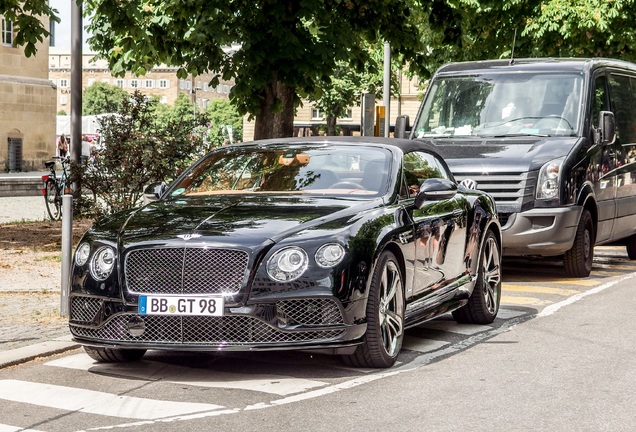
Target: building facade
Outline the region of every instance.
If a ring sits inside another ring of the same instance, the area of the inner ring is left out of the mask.
[[[101,82],[119,87],[132,94],[136,89],[148,96],[158,96],[161,102],[172,105],[180,93],[185,93],[195,102],[198,110],[204,110],[211,99],[228,98],[233,82],[225,81],[214,87],[208,84],[213,77],[212,73],[186,79],[179,79],[176,74],[178,68],[174,67],[162,66],[155,67],[144,76],[136,76],[129,73],[122,77],[115,77],[110,72],[107,61],[95,58],[93,53],[82,54],[82,91],[97,82]],[[71,100],[71,55],[69,51],[51,47],[49,54],[49,79],[57,88],[57,113],[69,115]]]
[[[48,39],[37,44],[37,55],[26,58],[23,48],[15,46],[13,24],[0,15],[2,22],[2,35],[0,49],[0,170],[14,172],[40,170],[44,169],[43,163],[55,154],[56,102],[56,91],[48,78]]]

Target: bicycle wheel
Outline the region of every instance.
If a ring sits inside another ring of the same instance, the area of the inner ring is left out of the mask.
[[[46,184],[45,193],[45,200],[47,211],[49,215],[52,220],[60,220],[62,211],[61,204],[61,198],[60,191],[56,184],[53,180],[47,180]]]

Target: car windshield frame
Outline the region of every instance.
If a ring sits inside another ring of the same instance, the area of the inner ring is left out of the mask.
[[[225,147],[211,152],[183,173],[169,188],[166,194],[166,199],[181,199],[191,197],[218,195],[270,194],[279,195],[312,195],[369,199],[383,196],[388,190],[393,155],[388,148],[376,146],[304,143],[289,145],[241,145]]]
[[[414,138],[466,137],[545,136],[578,136],[581,129],[583,116],[582,107],[584,80],[582,73],[557,71],[545,72],[501,72],[497,71],[474,74],[439,76],[432,81],[414,130]]]

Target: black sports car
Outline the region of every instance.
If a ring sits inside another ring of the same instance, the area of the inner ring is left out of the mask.
[[[171,350],[242,350],[319,349],[342,355],[349,364],[366,367],[390,367],[400,352],[405,329],[449,311],[460,322],[491,323],[498,312],[501,288],[501,231],[492,197],[456,184],[444,161],[425,143],[400,139],[313,137],[271,140],[221,147],[202,158],[167,187],[157,188],[156,200],[135,210],[99,221],[84,235],[75,252],[70,299],[70,328],[75,340],[83,344],[88,354],[97,361],[128,361],[140,359],[148,349]]]

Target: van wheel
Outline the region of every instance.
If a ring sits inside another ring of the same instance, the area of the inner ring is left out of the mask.
[[[626,240],[626,248],[628,256],[630,260],[636,260],[636,234],[631,236]]]
[[[565,270],[568,277],[587,277],[591,273],[593,261],[593,256],[595,239],[593,222],[589,211],[584,209],[577,228],[576,234],[572,248],[565,253],[564,258]]]

